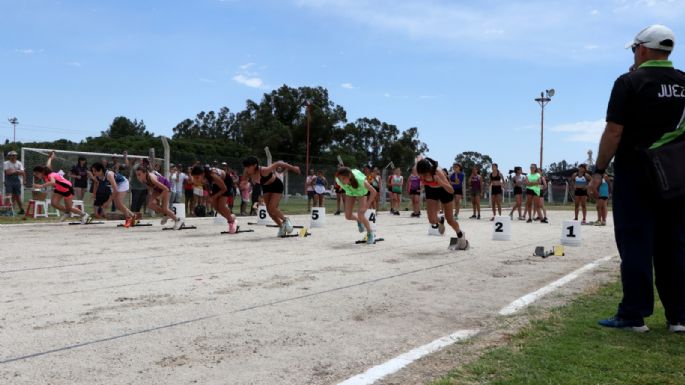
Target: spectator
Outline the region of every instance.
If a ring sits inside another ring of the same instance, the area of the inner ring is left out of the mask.
[[[187,178],[184,183],[183,188],[184,186],[185,207],[186,215],[190,215],[190,213],[193,213],[194,204],[193,197],[194,196],[193,191],[194,185],[193,187],[193,182],[191,178]],[[192,167],[188,167],[187,170],[186,175],[190,174]]]
[[[308,203],[308,211],[311,211],[312,203],[314,201],[316,194],[314,188],[315,183],[316,179],[316,171],[312,168],[309,175],[307,176],[305,184],[305,191],[307,195]]]
[[[77,164],[73,166],[70,172],[70,175],[73,179],[73,186],[75,193],[75,198],[78,200],[83,200],[88,187],[88,170],[86,158],[79,156]]]
[[[17,151],[10,151],[7,155],[9,160],[5,161],[3,165],[5,176],[5,194],[12,196],[13,203],[16,203],[19,208],[19,213],[20,215],[24,214],[23,205],[21,199],[21,187],[26,174],[22,162],[17,160]]]
[[[328,183],[324,175],[324,170],[319,170],[315,179],[314,188],[315,192],[314,205],[316,207],[323,207],[324,198],[324,194],[328,185]]]

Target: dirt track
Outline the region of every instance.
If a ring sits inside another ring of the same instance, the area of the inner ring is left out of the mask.
[[[427,220],[379,214],[378,234],[386,240],[372,246],[353,244],[360,236],[354,224],[329,215],[326,228],[313,230],[309,238],[276,239],[274,229],[254,226],[255,232],[236,235],[218,235],[223,229],[206,220],[191,220],[198,230],[161,231],[159,225],[132,229],[114,228],[114,224],[88,226],[1,226],[0,235],[3,245],[0,255],[0,383],[7,384],[334,384],[406,351],[458,330],[485,327],[498,310],[513,300],[544,285],[597,258],[616,253],[612,227],[583,227],[583,247],[567,248],[567,256],[543,259],[531,256],[535,245],[551,246],[559,242],[562,219],[568,219],[569,212],[551,212],[552,225],[513,223],[513,241],[491,242],[491,221],[462,220],[462,225],[473,247],[464,253],[445,250],[450,239],[427,236]],[[295,217],[296,224],[306,224],[305,217]]]

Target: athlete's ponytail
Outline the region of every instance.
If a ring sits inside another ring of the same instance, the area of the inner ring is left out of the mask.
[[[416,167],[418,174],[422,175],[426,174],[435,175],[438,167],[438,162],[430,158],[425,158],[417,162]]]
[[[352,170],[350,168],[346,167],[340,167],[336,172],[336,177],[344,177],[349,179],[349,183],[352,187],[356,189],[359,188],[359,183],[357,179],[353,174]]]

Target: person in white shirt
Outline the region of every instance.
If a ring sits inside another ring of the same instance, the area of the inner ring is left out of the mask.
[[[17,160],[17,151],[10,151],[7,155],[9,160],[5,161],[3,165],[5,176],[5,194],[11,195],[13,203],[16,203],[19,208],[19,214],[21,215],[25,213],[21,199],[21,188],[25,174],[24,166],[21,162]]]
[[[170,202],[173,206],[173,203],[180,203],[180,198],[184,191],[184,184],[188,178],[188,175],[183,172],[181,166],[175,166],[175,165],[171,167],[171,173],[170,180],[172,185]]]

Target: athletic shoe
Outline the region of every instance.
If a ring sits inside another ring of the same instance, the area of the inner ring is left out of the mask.
[[[162,224],[160,225],[165,225],[167,222],[169,218],[165,215],[162,218],[160,223]]]
[[[394,214],[394,215],[399,216],[400,214],[400,212],[399,211],[395,211]]]
[[[335,215],[339,215],[342,213],[340,212],[342,211],[338,210],[333,214]]]
[[[480,215],[478,215],[477,218],[479,221],[481,219]]]
[[[23,208],[19,210],[18,215],[23,215],[25,214],[25,210]]]
[[[130,228],[131,227],[133,222],[133,218],[126,218],[124,223],[124,227],[126,228]]]
[[[228,224],[228,231],[231,235],[232,234],[236,233],[238,229],[237,222],[234,218],[234,221],[229,223]]]
[[[534,221],[531,219],[529,219],[525,222],[527,223],[531,223]]]
[[[441,217],[438,226],[439,226],[438,229],[440,234],[443,235],[445,232],[445,218],[443,217]]]
[[[492,216],[491,221],[494,221],[495,219],[495,217],[493,217]]]
[[[284,220],[285,233],[290,234],[292,233],[294,228],[292,222],[289,217],[287,217]]]
[[[85,213],[80,217],[81,224],[86,224],[90,222],[90,218],[89,214]]]
[[[63,222],[67,220],[68,219],[68,215],[67,213],[63,213],[63,215],[62,213],[59,219],[60,222]]]
[[[373,232],[368,232],[367,235],[366,240],[367,244],[375,244],[375,233]]]
[[[600,221],[595,221],[597,222],[593,222],[592,225],[597,226],[602,226],[602,222]]]
[[[685,333],[685,324],[683,323],[677,323],[673,324],[669,323],[668,326],[670,332],[677,333]]]
[[[584,221],[581,221],[581,225],[586,225],[589,224],[585,221],[587,220],[582,220]]]
[[[285,224],[284,224],[280,226],[277,235],[279,237],[284,237],[286,235],[285,228]]]
[[[609,328],[614,328],[628,330],[641,333],[648,332],[649,328],[645,324],[643,318],[633,319],[626,319],[615,316],[610,318],[598,321],[598,325]]]
[[[359,232],[362,233],[367,230],[366,229],[365,227],[361,222],[357,221],[358,229]]]
[[[526,216],[519,216],[518,219],[519,220],[523,221],[526,220],[525,217]]]
[[[510,220],[513,221],[514,217],[513,218],[513,213],[514,212],[510,213]]]
[[[464,250],[468,249],[469,245],[469,243],[465,236],[465,232],[462,231],[462,236],[457,238],[457,248],[460,250]]]
[[[178,230],[181,229],[182,226],[183,228],[184,222],[182,219],[177,219],[179,220],[174,221],[174,225],[173,228],[174,230]]]
[[[547,218],[546,217],[542,219],[541,222],[542,223],[549,223]]]
[[[475,219],[478,217],[475,215],[471,215],[473,216],[469,217],[469,219]]]

